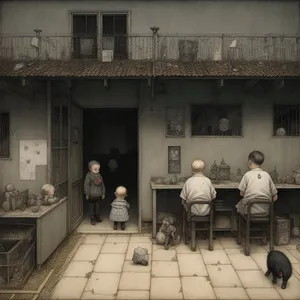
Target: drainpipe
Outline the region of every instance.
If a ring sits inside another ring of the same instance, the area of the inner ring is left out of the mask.
[[[158,35],[159,27],[155,26],[154,26],[150,28],[152,32],[153,36],[152,41],[152,98],[153,100],[155,96],[154,93],[155,92],[154,85],[154,79],[156,75],[155,65],[156,59],[157,45]]]
[[[41,40],[41,34],[42,30],[40,29],[34,29],[35,34],[36,32],[36,37],[38,40],[38,47],[35,49],[37,49],[37,53],[38,61],[40,60],[40,56]]]

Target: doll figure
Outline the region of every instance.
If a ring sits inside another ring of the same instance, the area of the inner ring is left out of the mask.
[[[13,210],[13,211],[17,209],[17,198],[20,193],[15,187],[13,184],[8,184],[5,188],[5,200],[2,205],[3,210],[7,212],[8,211]]]
[[[171,223],[168,217],[165,217],[163,220],[162,224],[157,235],[157,242],[161,242],[159,241],[158,240],[158,235],[159,237],[161,233],[164,234],[165,237],[163,241],[165,250],[168,250],[170,245],[175,245],[179,243],[180,241],[180,237],[177,232],[176,228]]]
[[[55,189],[53,185],[49,184],[44,184],[41,189],[41,196],[40,200],[42,205],[50,205],[54,204],[58,202],[58,198],[56,197],[55,196]]]
[[[124,199],[127,195],[127,191],[125,187],[121,186],[120,186],[116,189],[115,194],[116,198],[112,203],[111,205],[112,207],[109,219],[114,222],[114,226],[113,227],[116,231],[118,227],[118,223],[122,224],[121,225],[121,229],[125,231],[125,224],[129,219],[128,208],[129,210],[130,206],[129,203]]]
[[[100,163],[94,160],[90,161],[88,165],[89,171],[86,175],[84,185],[84,193],[86,198],[89,203],[89,212],[92,226],[99,222],[103,221],[100,219],[100,201],[105,199],[105,187],[104,183],[103,178],[100,173]]]

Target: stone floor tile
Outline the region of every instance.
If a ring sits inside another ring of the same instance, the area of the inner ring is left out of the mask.
[[[208,274],[209,274],[213,287],[242,287],[242,285],[236,273],[231,265],[207,265]]]
[[[288,280],[287,287],[286,289],[281,289],[281,285],[282,281],[280,280],[279,279],[277,283],[275,286],[276,289],[282,298],[286,300],[291,299],[299,300],[300,298],[300,280],[299,280],[294,276],[292,275],[290,279]]]
[[[250,244],[250,253],[265,253],[269,252],[269,250],[268,246],[264,245],[252,244]]]
[[[208,239],[206,240],[200,239],[195,242],[197,242],[196,244],[198,248],[199,249],[207,249],[208,251],[208,247],[209,243]],[[221,244],[219,239],[215,239],[217,240],[213,240],[213,249],[216,250],[222,250],[223,248]]]
[[[133,261],[129,260],[127,261],[125,260],[123,267],[123,272],[129,272],[144,273],[151,272],[151,265],[152,261],[151,259],[151,255],[149,255],[149,259],[148,266],[138,265],[140,264],[134,264]]]
[[[119,254],[125,254],[127,250],[128,246],[128,243],[123,242],[119,243],[109,243],[105,242],[102,247],[101,252],[101,254],[114,254],[112,253]]]
[[[252,258],[251,256],[246,256],[243,254],[230,254],[232,255],[228,255],[234,269],[237,270],[258,270],[259,268],[259,267]]]
[[[163,245],[156,244],[155,240],[152,244],[152,251],[161,250],[165,250]],[[176,246],[172,246],[168,249],[171,250],[176,250]]]
[[[129,243],[151,243],[152,245],[152,237],[150,236],[131,236],[129,240]]]
[[[295,270],[300,276],[300,263],[296,264],[292,264],[293,269],[293,273]]]
[[[87,278],[78,278],[64,277],[66,278],[61,278],[61,279],[55,287],[51,297],[51,299],[56,300],[75,300],[80,299],[83,292],[85,286],[87,282]]]
[[[118,300],[149,300],[150,294],[150,292],[148,291],[118,291],[116,298]]]
[[[278,293],[275,288],[247,288],[246,291],[248,295],[251,300],[263,300],[261,299],[273,300],[282,299]]]
[[[251,256],[256,263],[259,267],[264,273],[267,271],[267,263],[266,265],[267,257],[268,253],[251,253]]]
[[[107,243],[128,243],[130,239],[130,235],[108,235],[105,241]]]
[[[136,290],[150,290],[150,273],[139,273],[127,272],[123,272],[121,276],[119,287],[118,289],[121,290],[127,290],[131,291]]]
[[[179,269],[178,262],[164,261],[153,261],[152,264],[152,271],[151,273],[152,277],[179,277]]]
[[[249,299],[249,298],[244,288],[240,288],[236,287],[238,288],[214,288],[215,293],[217,297],[217,299],[224,300],[245,300]]]
[[[92,292],[93,294],[97,294],[103,296],[110,297],[108,296],[116,295],[117,293],[119,283],[121,274],[119,273],[92,273],[91,277],[89,279],[85,288],[85,292]]]
[[[239,246],[236,241],[236,238],[230,237],[223,237],[219,239],[221,246],[225,249],[235,248],[239,248]]]
[[[267,288],[272,287],[272,284],[269,278],[265,277],[264,273],[260,270],[239,270],[241,271],[237,271],[237,273],[241,281],[244,288]]]
[[[297,261],[298,262],[294,262],[290,261],[293,263],[300,263],[300,252],[298,250],[294,249],[288,249],[290,250],[285,250],[287,251],[293,255],[293,256]]]
[[[195,252],[191,251],[190,245],[188,244],[189,245],[185,245],[182,241],[180,244],[176,245],[175,249],[176,249],[177,254],[191,254],[198,253],[200,252]]]
[[[227,255],[230,254],[243,254],[244,252],[242,248],[241,247],[239,248],[234,248],[224,249],[224,250]]]
[[[77,251],[73,259],[73,261],[92,261],[96,260],[99,254],[101,249],[101,245],[81,245]]]
[[[207,300],[210,299],[216,299],[216,296],[210,282],[207,278],[208,277],[182,277],[181,280],[182,286],[183,296],[185,300],[190,300],[194,299],[198,300],[203,299]]]
[[[94,234],[87,234],[86,238],[85,236],[84,244],[98,244],[102,245],[104,242],[107,236],[108,235]]]
[[[178,257],[179,271],[181,276],[208,276],[204,262],[200,253],[198,255],[194,254],[178,254],[177,257]]]
[[[84,292],[82,296],[81,300],[112,300],[116,299],[116,294],[112,294],[108,295],[104,294],[98,294],[91,292]]]
[[[94,266],[91,262],[87,261],[71,261],[71,262],[68,266],[63,275],[63,277],[85,277],[88,273],[92,272]]]
[[[153,247],[152,260],[155,261],[177,261],[177,257],[176,250],[174,249],[165,250],[163,247],[160,249],[156,249],[155,251]]]
[[[106,273],[121,273],[123,268],[123,266],[125,259],[125,254],[100,254],[97,259],[94,269],[94,272],[99,273],[105,272]]]
[[[159,278],[151,278],[151,282],[150,299],[153,300],[179,300],[183,299],[182,289],[181,284],[180,278],[172,277],[174,278],[166,277],[161,277]]]
[[[152,252],[152,243],[150,242],[134,242],[130,242],[128,245],[126,256],[126,260],[132,260],[133,255],[134,253],[134,249],[138,247],[140,247],[148,249],[148,253],[151,254]]]
[[[224,250],[215,250],[211,251],[203,249],[202,248],[201,253],[205,264],[231,264],[229,259]]]
[[[300,261],[299,262],[300,259],[300,255],[299,256],[299,260],[293,255],[295,255],[300,254],[300,253],[296,250],[291,250],[283,249],[278,250],[282,252],[289,258],[289,259],[291,263],[299,263]],[[275,245],[275,250],[277,250],[277,248]]]

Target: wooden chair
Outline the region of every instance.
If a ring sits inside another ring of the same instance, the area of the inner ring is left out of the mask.
[[[242,236],[245,237],[245,248],[244,246],[245,255],[248,256],[250,255],[250,239],[265,239],[269,232],[270,251],[273,251],[274,247],[274,204],[272,200],[261,200],[255,199],[249,201],[247,205],[247,215],[239,214],[238,213],[237,236],[237,243],[240,245],[242,241]],[[259,214],[251,215],[251,207],[256,204],[263,204],[268,205],[269,210],[269,214]],[[266,233],[266,235],[261,235],[251,236],[251,232],[258,232]],[[251,227],[252,225],[256,225],[260,227]]]
[[[213,228],[214,224],[213,213],[213,201],[203,201],[197,200],[187,204],[187,212],[183,205],[183,233],[185,244],[189,244],[189,239],[191,239],[191,250],[196,252],[196,231],[209,231],[209,250],[212,251],[213,249]],[[205,204],[209,205],[210,209],[210,214],[206,216],[196,216],[191,213],[192,206],[198,204]],[[209,226],[205,228],[200,228],[196,226],[197,223],[208,224]]]

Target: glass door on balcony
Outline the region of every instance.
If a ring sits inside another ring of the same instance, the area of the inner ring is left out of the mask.
[[[127,38],[127,14],[102,14],[102,32],[103,36],[102,45],[102,50],[109,50],[113,51],[113,59],[128,59]]]
[[[73,58],[97,58],[97,32],[98,34],[97,26],[97,14],[74,14],[73,17]]]

